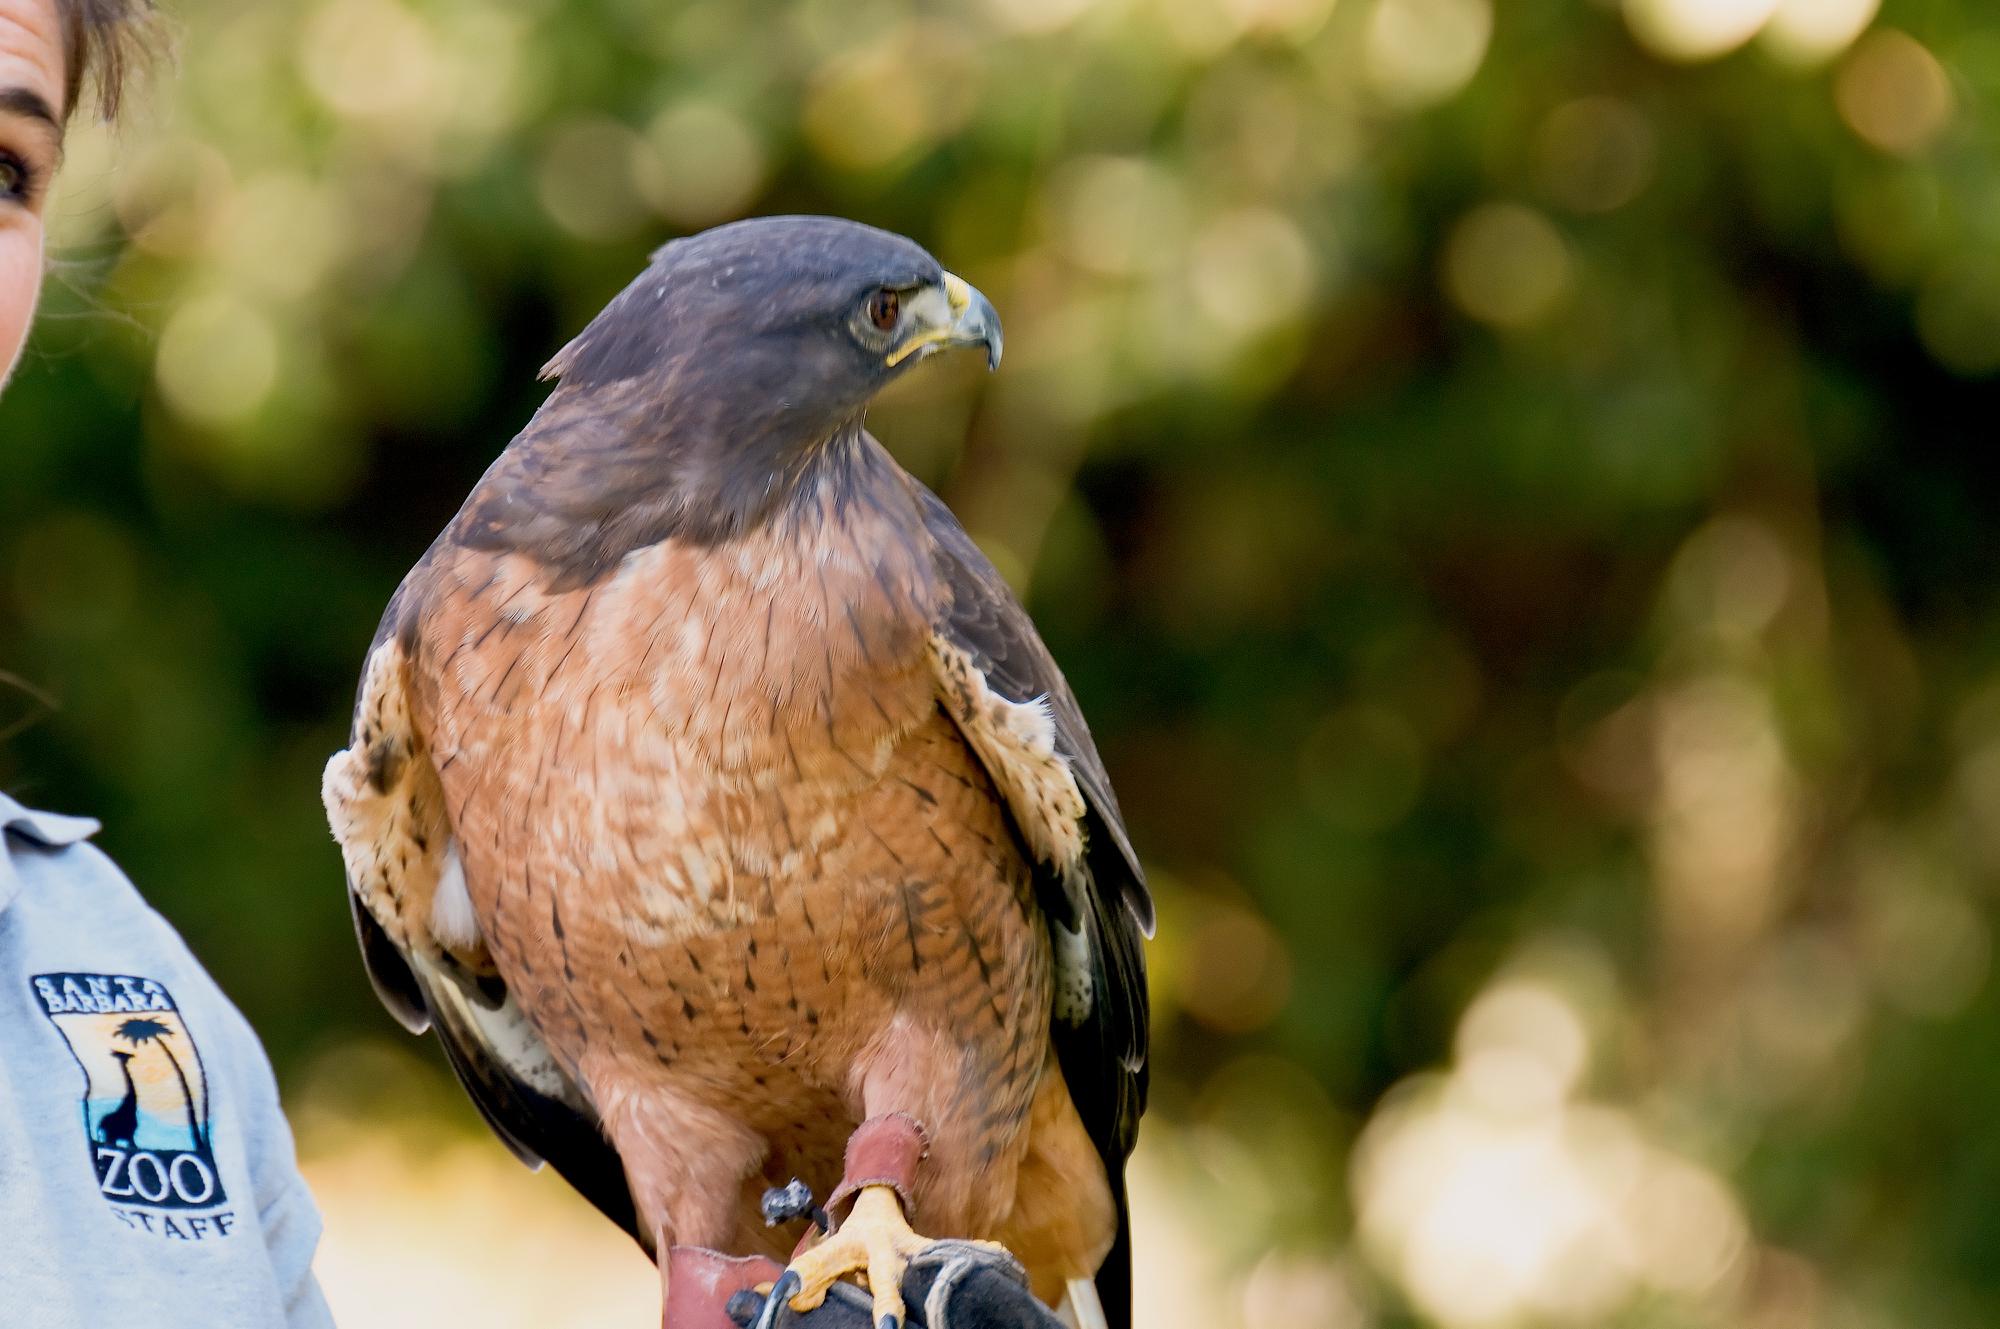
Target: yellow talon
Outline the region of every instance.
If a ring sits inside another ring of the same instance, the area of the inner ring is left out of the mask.
[[[873,1323],[880,1326],[889,1315],[896,1326],[904,1322],[905,1307],[900,1291],[903,1273],[910,1259],[931,1242],[910,1229],[894,1187],[866,1186],[857,1195],[849,1216],[832,1235],[796,1258],[788,1268],[800,1278],[800,1289],[789,1301],[792,1310],[803,1313],[820,1306],[834,1282],[849,1274],[865,1274],[873,1301]]]
[[[798,1289],[789,1299],[790,1308],[803,1314],[821,1305],[833,1284],[849,1274],[857,1275],[870,1292],[873,1304],[872,1324],[878,1329],[898,1329],[905,1324],[905,1305],[901,1293],[904,1274],[911,1260],[934,1242],[911,1229],[894,1187],[883,1185],[862,1187],[848,1216],[835,1232],[793,1260],[785,1276],[798,1279]]]

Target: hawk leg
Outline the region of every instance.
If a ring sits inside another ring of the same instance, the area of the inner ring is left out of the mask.
[[[663,1295],[663,1329],[738,1329],[725,1309],[733,1295],[771,1284],[781,1273],[775,1262],[760,1256],[732,1257],[703,1247],[671,1246],[662,1267]]]
[[[794,1258],[774,1288],[755,1329],[770,1329],[782,1304],[801,1314],[819,1307],[834,1284],[849,1274],[864,1274],[872,1297],[876,1329],[901,1329],[907,1313],[900,1290],[909,1261],[936,1242],[913,1231],[904,1211],[926,1143],[922,1127],[906,1113],[894,1113],[866,1120],[850,1138],[846,1152],[845,1173],[827,1208],[834,1209],[851,1199],[851,1208],[832,1234]]]

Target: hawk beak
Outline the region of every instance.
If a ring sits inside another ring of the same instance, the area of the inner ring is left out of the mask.
[[[910,336],[888,355],[887,364],[892,367],[914,355],[951,347],[984,346],[989,370],[997,368],[1002,358],[1003,336],[997,311],[987,297],[954,274],[946,272],[940,286],[924,293],[929,297],[920,308]]]
[[[948,329],[947,344],[957,346],[981,345],[986,349],[989,371],[997,369],[1002,357],[1003,335],[998,313],[986,296],[955,275],[947,272],[944,276],[944,288],[953,317]]]

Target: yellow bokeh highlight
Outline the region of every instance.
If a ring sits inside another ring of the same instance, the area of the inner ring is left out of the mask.
[[[1867,28],[1879,10],[1880,0],[1781,0],[1762,31],[1760,42],[1784,63],[1800,66],[1816,66],[1839,55]]]
[[[1316,266],[1313,250],[1298,225],[1287,215],[1269,208],[1249,208],[1227,213],[1204,226],[1193,247],[1190,277],[1196,305],[1206,316],[1233,336],[1247,336],[1296,319],[1308,308],[1315,294]]]
[[[1637,1298],[1654,1291],[1698,1300],[1721,1292],[1742,1266],[1750,1239],[1738,1202],[1717,1175],[1666,1146],[1632,1113],[1584,1100],[1579,1088],[1588,1052],[1584,1021],[1563,992],[1534,978],[1504,978],[1475,1000],[1460,1024],[1452,1070],[1408,1080],[1386,1095],[1354,1152],[1353,1179],[1363,1246],[1424,1314],[1453,1329],[1537,1322],[1573,1325],[1601,1324]]]
[[[1362,56],[1368,86],[1382,101],[1401,109],[1417,109],[1445,101],[1469,84],[1483,61],[1491,36],[1493,17],[1488,0],[1378,0],[1367,21]]]
[[[1716,58],[1738,48],[1756,36],[1777,10],[1780,0],[1624,0],[1624,15],[1635,37],[1656,54],[1675,61],[1696,61]]]
[[[1656,167],[1657,137],[1648,118],[1628,101],[1608,95],[1592,95],[1565,102],[1553,109],[1543,121],[1535,140],[1538,172],[1548,193],[1569,209],[1585,214],[1611,212],[1633,201],[1652,180]]]
[[[1949,78],[1933,54],[1908,34],[1888,29],[1872,33],[1855,47],[1837,74],[1834,97],[1842,118],[1858,136],[1881,151],[1904,156],[1916,155],[1930,146],[1951,120],[1954,100]]]
[[[543,144],[535,180],[536,197],[550,218],[565,230],[583,239],[606,243],[636,234],[650,219],[652,211],[640,182],[641,172],[665,172],[645,140],[632,129],[608,117],[576,117],[557,126]]]
[[[1480,205],[1458,223],[1446,243],[1442,279],[1447,294],[1469,317],[1503,330],[1524,330],[1541,323],[1557,309],[1572,286],[1572,263],[1568,245],[1554,225],[1538,211],[1516,203],[1497,202]]]
[[[207,142],[177,137],[165,137],[148,141],[121,164],[111,186],[112,205],[121,226],[139,249],[163,258],[186,259],[204,255],[216,241],[235,186],[235,174],[223,154]]]
[[[680,225],[695,228],[717,223],[743,213],[765,182],[769,161],[757,131],[740,115],[717,102],[692,99],[674,102],[655,116],[644,133],[658,164],[640,177],[640,188],[659,214]]]
[[[1125,275],[1162,270],[1180,263],[1190,225],[1189,207],[1179,178],[1159,165],[1137,157],[1083,156],[1070,161],[1049,180],[1044,203],[1060,248],[1074,263],[1109,275]]]
[[[219,255],[229,271],[249,285],[275,296],[297,299],[313,293],[328,274],[340,252],[342,241],[341,214],[332,190],[298,171],[280,170],[247,179],[234,194],[222,218]]]
[[[1075,23],[1101,4],[1101,0],[986,0],[983,7],[991,19],[1004,28],[1023,33],[1044,34],[1057,31]]]
[[[438,94],[441,67],[431,32],[421,17],[392,0],[327,0],[313,14],[300,35],[300,64],[308,86],[331,110],[351,119],[392,123],[428,108]]]
[[[893,28],[884,39],[840,51],[817,70],[805,91],[801,123],[807,139],[825,160],[840,168],[861,172],[885,169],[961,127],[975,110],[980,83],[980,65],[976,46],[969,33],[940,19]]]
[[[236,425],[250,417],[265,403],[275,385],[280,364],[279,339],[269,317],[241,298],[225,292],[192,297],[171,315],[161,331],[155,373],[162,397],[175,413],[191,423],[212,427]]]

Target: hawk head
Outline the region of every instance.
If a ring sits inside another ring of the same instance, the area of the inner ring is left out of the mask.
[[[981,346],[996,368],[1003,348],[1000,324],[992,303],[908,238],[854,222],[829,217],[791,216],[744,220],[670,242],[654,253],[650,266],[541,371],[571,390],[589,391],[617,383],[644,384],[658,393],[662,404],[678,412],[726,405],[742,438],[751,424],[823,437],[860,413],[878,390],[909,365],[949,346]]]
[[[530,549],[569,580],[600,576],[623,552],[673,534],[706,542],[726,538],[767,519],[827,467],[855,451],[828,445],[858,437],[868,403],[890,380],[929,355],[954,346],[983,346],[990,367],[1001,359],[1001,326],[990,302],[907,238],[856,223],[825,217],[774,217],[731,223],[663,246],[642,273],[542,370],[559,385],[470,499],[457,535],[472,544]]]

